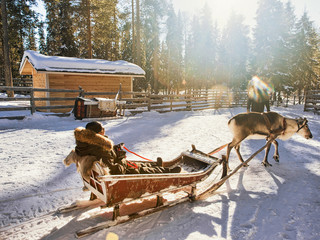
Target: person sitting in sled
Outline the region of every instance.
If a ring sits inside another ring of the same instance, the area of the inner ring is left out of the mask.
[[[98,162],[101,158],[103,164],[110,169],[110,174],[114,175],[123,174],[144,174],[167,173],[179,173],[182,169],[179,167],[175,167],[171,169],[166,167],[163,167],[161,158],[158,158],[157,163],[132,163],[126,159],[126,152],[122,148],[123,144],[114,145],[112,140],[105,136],[105,130],[100,122],[94,121],[88,123],[85,128],[79,127],[74,130],[74,135],[76,140],[76,144],[75,151],[79,156],[86,156],[88,155],[97,157],[96,158]]]

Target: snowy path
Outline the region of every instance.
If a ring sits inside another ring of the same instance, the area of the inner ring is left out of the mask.
[[[109,231],[114,232],[122,239],[164,239],[168,240],[185,239],[193,240],[198,239],[300,239],[316,240],[320,238],[320,129],[319,116],[302,112],[301,105],[289,108],[273,108],[271,109],[289,117],[306,116],[315,139],[307,140],[295,135],[291,140],[279,143],[280,163],[275,163],[272,159],[272,149],[268,160],[274,165],[268,169],[261,165],[262,153],[252,160],[249,167],[242,169],[232,177],[216,193],[205,200],[189,203],[184,203],[146,217],[101,231],[83,239],[104,239]],[[24,121],[0,120],[0,166],[2,170],[0,177],[0,239],[73,239],[75,231],[111,217],[110,209],[105,209],[102,215],[94,218],[86,218],[97,213],[98,209],[82,210],[67,214],[58,215],[53,213],[59,207],[70,204],[80,199],[88,199],[90,193],[81,191],[82,182],[73,165],[68,168],[63,167],[62,160],[74,146],[73,129],[87,123],[69,118],[45,117],[36,115]],[[115,143],[124,142],[128,148],[151,159],[161,156],[165,160],[172,159],[195,144],[199,150],[208,152],[232,139],[227,126],[228,118],[245,110],[238,108],[192,112],[186,112],[159,114],[154,112],[140,114],[133,117],[102,122],[109,136]],[[244,142],[241,149],[244,159],[248,157],[265,143],[261,140],[250,140]],[[232,152],[230,162],[231,168],[235,168],[239,163],[236,154]]]

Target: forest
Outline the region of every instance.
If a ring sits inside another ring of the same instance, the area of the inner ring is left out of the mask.
[[[155,93],[162,91],[169,93],[189,89],[212,88],[219,85],[231,89],[246,89],[248,82],[253,76],[257,76],[271,86],[275,93],[289,94],[295,92],[301,94],[309,89],[318,89],[320,84],[320,31],[310,19],[306,10],[301,16],[295,16],[294,7],[290,1],[270,0],[260,0],[256,13],[256,26],[245,25],[243,16],[233,12],[225,26],[219,26],[207,5],[201,6],[201,11],[194,15],[175,10],[171,0],[24,0],[1,0],[1,49],[0,56],[1,74],[0,78],[4,79],[8,70],[13,78],[21,77],[18,72],[21,59],[25,50],[35,50],[47,55],[114,60],[125,60],[141,66],[146,71],[146,78],[134,81],[134,91],[145,90],[149,84]],[[45,17],[35,10],[40,1],[45,7]]]

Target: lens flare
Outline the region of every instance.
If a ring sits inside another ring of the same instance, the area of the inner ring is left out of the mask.
[[[269,99],[269,96],[272,91],[272,88],[266,83],[256,76],[255,76],[249,81],[248,88],[248,97],[255,100],[255,101],[260,102]]]

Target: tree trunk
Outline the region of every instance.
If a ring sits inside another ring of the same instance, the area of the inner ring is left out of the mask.
[[[13,87],[13,83],[12,76],[10,61],[9,53],[8,34],[7,14],[6,5],[6,0],[2,0],[1,2],[2,16],[3,36],[3,42],[4,56],[4,60],[5,80],[5,85],[8,86]],[[14,97],[14,92],[12,91],[7,91],[8,98],[9,97]]]
[[[136,62],[136,58],[135,45],[135,22],[134,17],[135,19],[134,15],[135,17],[134,12],[135,14],[134,7],[134,0],[132,0],[132,58],[134,63]]]
[[[140,5],[139,0],[136,0],[136,15],[137,13],[136,20],[136,30],[137,32],[136,37],[136,41],[137,63],[138,66],[141,66],[141,53],[140,40],[141,42],[140,35],[140,17]]]
[[[87,14],[87,25],[88,37],[87,35],[88,39],[87,38],[88,46],[88,58],[91,59],[92,59],[92,47],[91,30],[91,19],[90,4],[90,0],[86,0]]]

